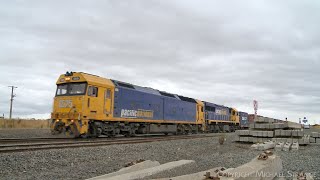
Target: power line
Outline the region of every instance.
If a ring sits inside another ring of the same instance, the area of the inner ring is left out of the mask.
[[[15,96],[16,98],[16,95],[14,93],[14,89],[18,88],[19,87],[11,86],[7,86],[11,88],[11,92],[10,105],[10,110],[9,119],[12,119],[12,114],[13,102]]]

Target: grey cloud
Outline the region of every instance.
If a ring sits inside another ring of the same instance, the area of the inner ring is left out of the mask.
[[[56,78],[67,70],[83,71],[144,86],[151,86],[163,90],[221,104],[238,107],[240,110],[252,112],[252,100],[257,99],[260,103],[260,114],[281,118],[288,117],[296,120],[300,117],[307,115],[314,119],[320,118],[317,114],[320,84],[317,75],[319,70],[320,40],[317,21],[320,15],[318,11],[320,4],[316,1],[303,2],[299,1],[207,1],[197,2],[189,0],[163,1],[151,0],[129,1],[70,1],[61,3],[56,1],[34,1],[25,2],[17,1],[0,2],[0,50],[1,72],[6,78],[0,81],[1,89],[0,111],[7,112],[8,107],[9,89],[5,86],[13,84],[18,86],[15,108],[16,115],[45,114],[50,113]]]

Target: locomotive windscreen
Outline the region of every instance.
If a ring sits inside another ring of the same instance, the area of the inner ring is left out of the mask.
[[[57,87],[56,96],[60,96],[75,95],[81,95],[85,94],[86,90],[87,83],[71,83],[67,84],[59,84]]]

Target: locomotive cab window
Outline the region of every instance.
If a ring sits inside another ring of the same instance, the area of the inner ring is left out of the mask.
[[[72,95],[76,95],[85,94],[86,87],[86,83],[79,83],[75,84],[69,84],[69,94]]]
[[[59,84],[57,87],[56,96],[60,96],[75,95],[84,95],[86,91],[86,83],[70,83],[68,84]]]
[[[89,86],[88,91],[88,96],[97,97],[98,95],[98,88],[93,86]]]
[[[58,85],[57,88],[56,96],[57,95],[60,96],[58,95],[63,95],[67,94],[67,84],[61,84],[63,85]]]
[[[107,89],[105,96],[106,99],[111,99],[111,90],[109,89]]]

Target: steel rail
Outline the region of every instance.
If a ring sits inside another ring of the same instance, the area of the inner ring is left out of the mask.
[[[150,142],[169,141],[173,140],[194,139],[213,137],[216,137],[217,135],[213,136],[203,135],[196,135],[194,136],[190,135],[184,136],[180,135],[182,136],[169,136],[150,138],[135,138],[119,139],[92,141],[84,141],[64,142],[42,143],[19,144],[13,145],[8,145],[0,146],[0,153],[19,152],[31,151],[42,150],[61,149],[72,148],[89,147],[106,146],[110,145],[131,144],[146,143]]]

